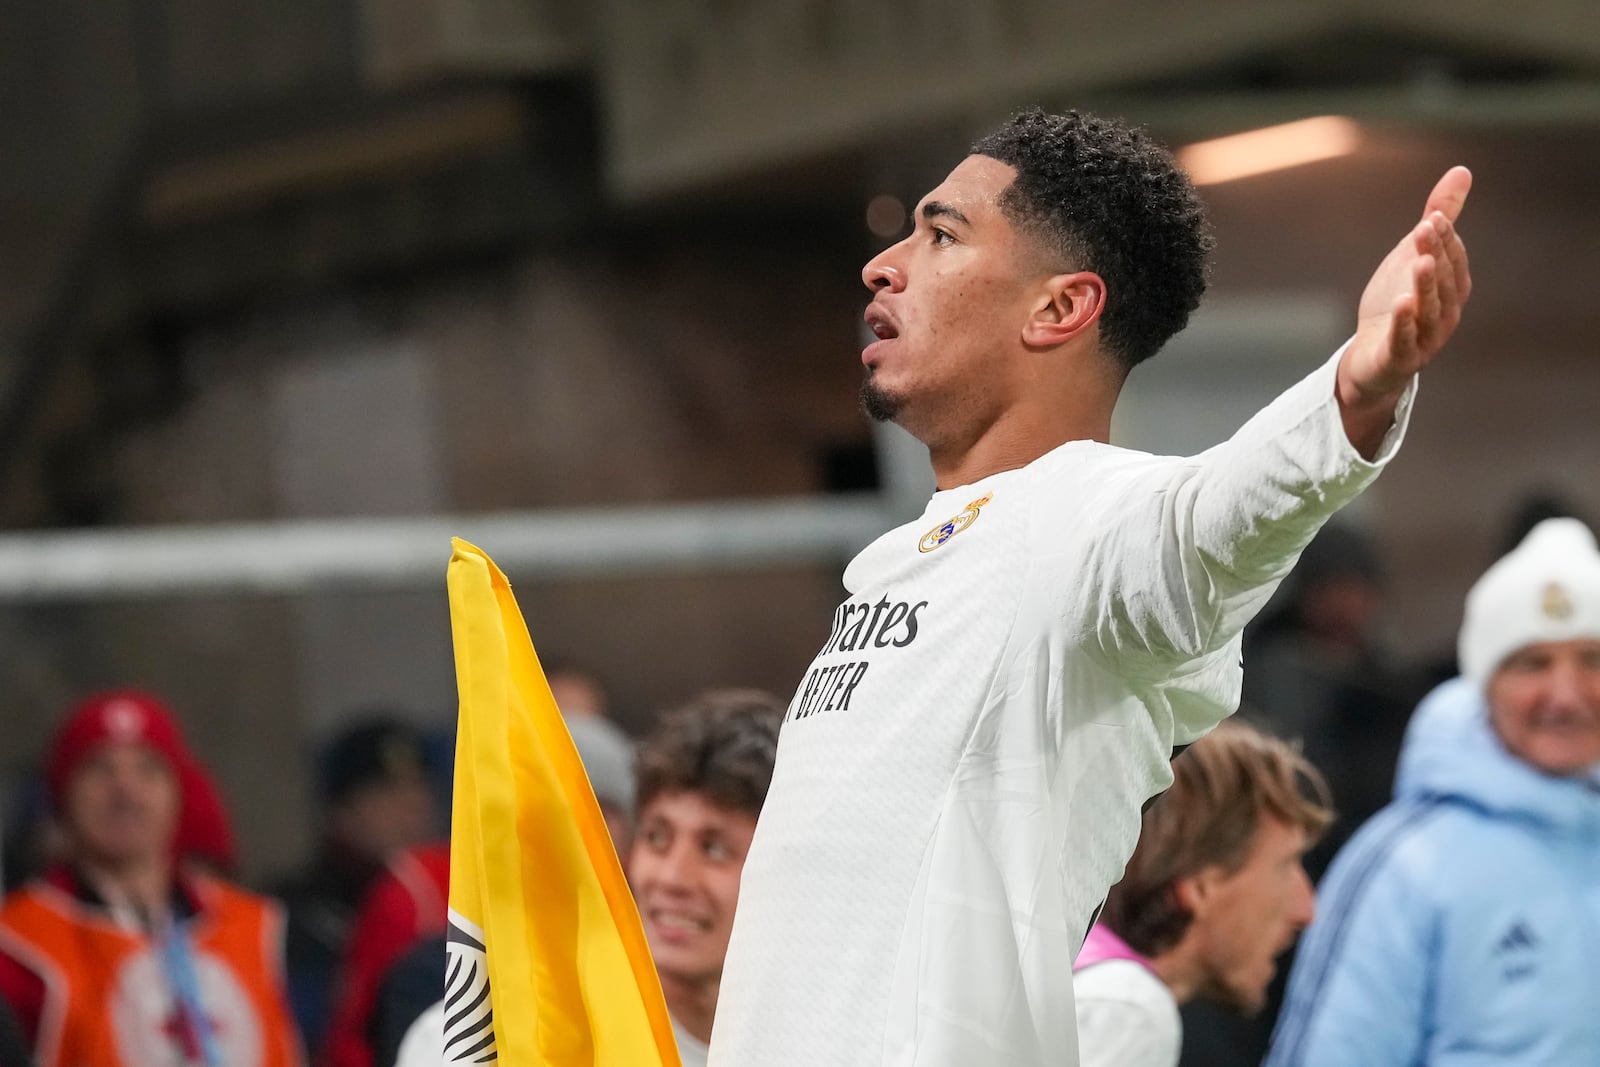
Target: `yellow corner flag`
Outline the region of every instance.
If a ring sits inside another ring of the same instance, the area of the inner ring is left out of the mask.
[[[447,578],[460,706],[454,783],[445,1018],[446,1063],[491,1063],[519,1067],[680,1067],[662,992],[637,911],[588,779],[550,692],[507,579],[482,550],[456,538]]]

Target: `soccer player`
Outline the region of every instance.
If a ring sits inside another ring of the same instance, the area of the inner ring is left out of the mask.
[[[1331,803],[1324,778],[1291,746],[1236,720],[1221,725],[1174,760],[1174,784],[1144,814],[1139,841],[1122,880],[1113,889],[1076,962],[1074,980],[1082,1067],[1177,1067],[1182,1041],[1180,1005],[1194,998],[1210,999],[1248,1016],[1263,1009],[1277,958],[1313,918],[1316,897],[1301,860],[1333,819]]]
[[[1421,218],[1382,261],[1362,295],[1353,339],[1219,446],[1193,458],[1156,457],[1107,445],[1113,407],[1127,373],[1183,326],[1203,291],[1209,241],[1197,195],[1169,155],[1140,132],[1101,118],[1032,111],[985,138],[917,207],[913,233],[868,262],[864,404],[873,417],[895,420],[927,445],[938,486],[922,518],[881,537],[850,563],[832,629],[787,710],[773,783],[745,869],[710,1052],[712,1067],[1070,1065],[1077,1059],[1070,961],[1137,841],[1142,804],[1170,784],[1172,751],[1198,739],[1236,708],[1240,683],[1239,634],[1322,523],[1370,482],[1399,446],[1415,378],[1455,329],[1470,286],[1466,253],[1455,227],[1471,178],[1457,167],[1436,184]]]

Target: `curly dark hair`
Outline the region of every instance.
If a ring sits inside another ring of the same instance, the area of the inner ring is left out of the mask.
[[[1017,176],[998,202],[1007,218],[1074,269],[1093,270],[1104,280],[1107,294],[1100,321],[1102,345],[1128,370],[1150,357],[1185,326],[1205,290],[1213,241],[1197,192],[1171,155],[1141,128],[1074,111],[1054,116],[1036,108],[1017,114],[1005,125],[975,143],[970,151],[1015,167]]]
[[[758,817],[772,778],[780,726],[786,711],[785,705],[771,694],[756,689],[723,689],[704,692],[684,705],[664,714],[653,732],[641,743],[636,756],[637,788],[636,811],[641,813],[656,796],[666,792],[690,791],[701,793],[716,805]]]

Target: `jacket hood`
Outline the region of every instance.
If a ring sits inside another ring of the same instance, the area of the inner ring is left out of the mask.
[[[1396,778],[1396,800],[1443,796],[1455,798],[1499,816],[1526,819],[1566,832],[1593,833],[1600,817],[1600,766],[1583,778],[1558,778],[1543,774],[1509,753],[1491,728],[1486,702],[1477,687],[1461,677],[1438,686],[1419,704],[1407,729]]]

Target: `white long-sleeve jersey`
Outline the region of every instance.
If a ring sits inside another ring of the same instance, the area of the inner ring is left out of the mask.
[[[1071,965],[1094,913],[1134,849],[1144,802],[1170,785],[1172,750],[1199,738],[1237,707],[1241,675],[1239,636],[1324,520],[1370,482],[1398,446],[1411,404],[1409,391],[1376,462],[1363,461],[1346,439],[1334,395],[1335,357],[1255,416],[1230,440],[1194,458],[1157,457],[1089,441],[1067,443],[1026,466],[934,494],[922,518],[883,535],[850,564],[831,633],[794,696],[782,730],[775,774],[746,866],[713,1034],[711,1067],[1073,1067],[1077,1060]]]

